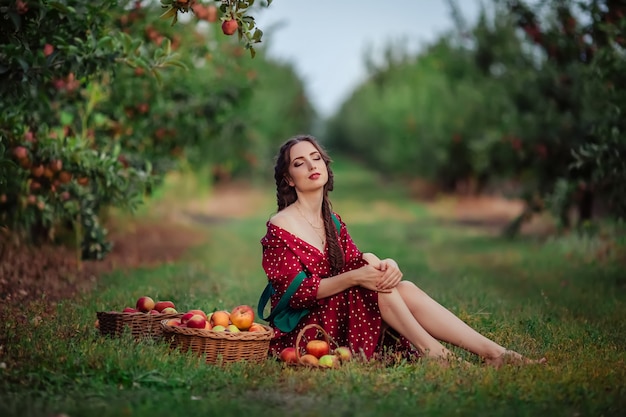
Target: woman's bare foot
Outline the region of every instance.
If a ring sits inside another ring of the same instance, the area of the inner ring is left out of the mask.
[[[547,359],[544,357],[540,359],[531,359],[527,358],[520,354],[514,351],[510,350],[506,350],[503,354],[497,357],[493,358],[485,358],[484,361],[486,365],[496,367],[494,368],[498,369],[505,365],[509,365],[520,366],[538,364],[543,364],[547,363]]]
[[[467,369],[473,367],[474,365],[460,357],[451,354],[443,356],[428,356],[424,358],[428,361],[431,361],[438,364],[443,368],[458,368]]]

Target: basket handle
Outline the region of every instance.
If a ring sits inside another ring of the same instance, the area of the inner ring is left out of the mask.
[[[309,324],[303,327],[299,332],[296,339],[295,348],[296,354],[296,358],[299,364],[301,357],[300,344],[302,339],[305,337],[304,335],[307,330],[311,328],[317,328],[317,333],[322,335],[329,346],[333,343],[336,345],[336,343],[320,325],[313,323],[314,324]]]

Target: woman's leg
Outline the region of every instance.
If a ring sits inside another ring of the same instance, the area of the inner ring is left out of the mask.
[[[422,326],[411,311],[397,289],[393,289],[391,293],[378,293],[378,303],[382,318],[385,322],[399,333],[408,339],[422,354],[435,357],[447,357],[453,354],[446,348],[426,330]]]
[[[545,359],[538,361],[532,361],[524,358],[518,353],[510,351],[479,333],[433,299],[427,294],[410,281],[401,281],[396,288],[406,307],[411,313],[422,329],[426,330],[433,337],[455,345],[470,351],[484,358],[487,363],[495,366],[499,366],[508,361],[529,363],[536,362],[545,362]]]

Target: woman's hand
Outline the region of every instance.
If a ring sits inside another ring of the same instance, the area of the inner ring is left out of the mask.
[[[403,274],[399,268],[397,263],[393,259],[387,258],[388,259],[381,260],[378,268],[383,274],[380,280],[376,283],[376,287],[378,291],[382,291],[387,292],[396,287],[401,280],[402,280]]]
[[[373,266],[368,264],[368,265],[363,266],[358,269],[358,285],[373,291],[382,292],[391,292],[391,288],[379,288],[378,283],[382,281],[384,276],[384,272],[377,268]]]
[[[363,253],[362,258],[365,261],[370,265],[377,269],[380,269],[380,264],[381,260],[374,254],[372,253]]]

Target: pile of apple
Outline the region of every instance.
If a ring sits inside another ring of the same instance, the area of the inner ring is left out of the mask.
[[[331,351],[329,343],[325,340],[316,340],[307,341],[304,349],[305,353],[298,359],[296,351],[297,347],[288,347],[283,349],[279,355],[279,359],[284,362],[290,364],[298,364],[308,366],[327,368],[338,368],[343,363],[350,361],[353,357],[351,349],[344,346],[340,346]]]
[[[171,301],[154,301],[154,299],[148,296],[141,296],[136,302],[135,308],[127,307],[122,310],[123,313],[138,313],[161,314],[179,314],[173,302]]]
[[[207,314],[203,311],[198,309],[192,309],[187,312],[181,317],[168,320],[165,324],[169,326],[202,329],[215,332],[226,332],[235,333],[244,331],[255,332],[262,332],[267,331],[261,324],[254,322],[255,317],[254,310],[249,305],[239,305],[230,311],[220,310]]]

